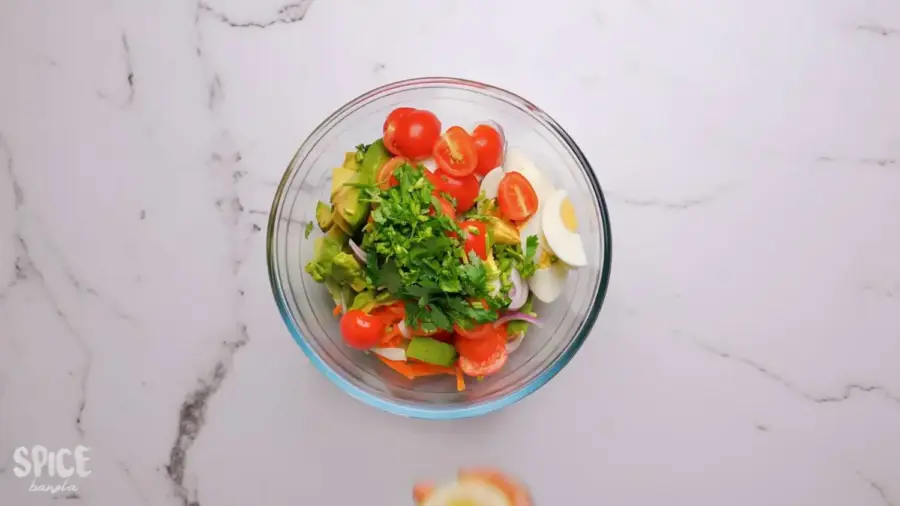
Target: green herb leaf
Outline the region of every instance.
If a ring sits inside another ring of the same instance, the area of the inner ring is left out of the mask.
[[[355,158],[358,163],[362,163],[363,159],[364,159],[366,150],[369,148],[369,145],[364,144],[360,144],[356,146],[356,151]]]
[[[313,222],[311,221],[309,222],[308,222],[305,228],[304,234],[304,238],[309,238],[309,237],[313,230],[314,226]]]

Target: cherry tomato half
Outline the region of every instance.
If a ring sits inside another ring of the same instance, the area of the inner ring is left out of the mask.
[[[406,107],[402,107],[394,110],[389,114],[384,123],[383,128],[383,140],[386,148],[392,153],[396,155],[400,155],[399,149],[395,145],[395,137],[399,119],[409,113],[415,110],[414,108]]]
[[[501,211],[508,219],[516,221],[524,220],[532,216],[538,210],[538,198],[534,189],[530,183],[521,173],[515,172],[508,172],[501,180],[499,184],[497,200]]]
[[[395,170],[404,163],[408,163],[407,159],[401,156],[396,156],[388,161],[379,169],[375,180],[381,190],[386,190],[400,184],[394,175]]]
[[[475,170],[475,174],[482,177],[495,168],[501,165],[503,160],[503,148],[504,140],[501,134],[496,129],[489,125],[485,124],[481,124],[474,129],[472,135],[477,156],[477,164]]]
[[[448,175],[455,177],[463,177],[473,173],[478,163],[474,142],[471,136],[461,127],[453,126],[443,134],[434,146],[433,155],[438,168]]]
[[[459,337],[466,339],[470,339],[477,340],[489,338],[497,334],[498,330],[494,327],[492,323],[487,323],[474,326],[468,330],[454,323],[454,330]]]
[[[431,111],[415,109],[401,113],[388,127],[385,131],[384,138],[385,145],[392,153],[403,156],[415,161],[429,157],[441,134],[441,124],[438,118]]]
[[[439,192],[448,193],[455,199],[457,204],[456,209],[459,213],[464,213],[472,208],[478,196],[480,188],[480,184],[475,176],[471,175],[460,177],[451,177],[439,169],[433,173],[426,171],[426,176],[432,183]]]
[[[368,349],[378,344],[385,331],[385,324],[382,320],[375,316],[370,315],[360,310],[351,310],[344,314],[340,322],[340,327],[343,338],[348,346],[359,349]]]
[[[479,377],[480,376],[488,376],[497,372],[504,366],[508,357],[505,345],[498,348],[492,356],[485,360],[481,361],[475,361],[460,357],[459,362],[460,367],[463,373],[469,376]]]
[[[469,220],[460,223],[459,226],[465,233],[464,249],[467,255],[474,251],[477,256],[483,260],[487,260],[487,227],[483,222],[474,220]]]
[[[470,339],[461,337],[457,337],[454,344],[460,356],[461,357],[473,362],[482,362],[491,358],[497,351],[501,347],[506,347],[505,330],[505,326],[503,336],[498,329],[493,329],[494,331],[482,339]]]

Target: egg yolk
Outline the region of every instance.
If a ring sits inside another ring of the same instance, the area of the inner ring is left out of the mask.
[[[553,262],[553,254],[545,248],[542,251],[537,264],[539,268],[546,268],[550,267]]]
[[[560,213],[563,224],[567,230],[574,233],[577,232],[578,224],[574,207],[570,200],[566,198],[561,202]]]

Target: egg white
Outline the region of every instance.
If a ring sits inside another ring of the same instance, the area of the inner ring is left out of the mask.
[[[546,268],[541,268],[537,269],[532,277],[528,279],[529,288],[536,298],[545,303],[550,303],[556,300],[562,293],[567,281],[569,272],[567,266],[558,262]]]
[[[566,190],[557,190],[546,199],[541,218],[541,227],[550,250],[563,262],[573,267],[582,267],[587,265],[587,259],[583,243],[580,234],[570,231],[564,224],[562,217],[562,205],[567,196]]]
[[[495,169],[490,172],[481,180],[480,191],[485,193],[486,198],[491,199],[496,198],[500,182],[505,174],[503,170]]]

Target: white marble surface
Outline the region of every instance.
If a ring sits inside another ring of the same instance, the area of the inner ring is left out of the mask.
[[[13,474],[12,452],[19,446],[91,447],[91,476],[71,481],[80,488],[67,505],[188,505],[409,504],[408,488],[415,478],[449,474],[457,465],[498,464],[529,481],[539,504],[898,506],[900,500],[900,5],[896,0],[737,0],[527,1],[305,0],[286,6],[277,0],[131,1],[6,0],[0,4],[0,499],[4,506],[53,504],[54,499]],[[339,392],[312,368],[288,335],[274,307],[264,264],[264,225],[275,183],[299,143],[326,114],[370,87],[418,75],[458,75],[517,90],[555,116],[585,149],[610,200],[614,245],[612,284],[595,333],[570,366],[547,387],[512,408],[481,419],[444,423],[400,419],[371,409]]]

